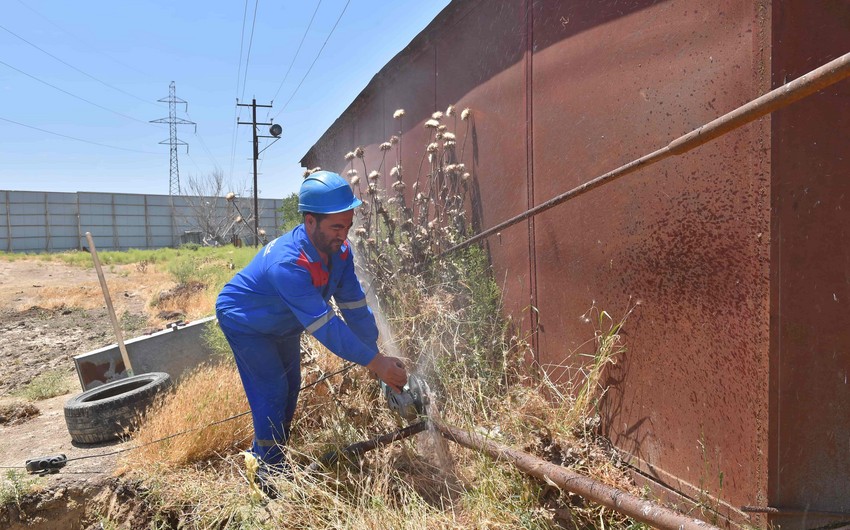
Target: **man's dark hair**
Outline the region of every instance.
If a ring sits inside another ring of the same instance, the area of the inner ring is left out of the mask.
[[[318,224],[322,224],[321,223],[329,214],[318,213],[310,212],[303,212],[302,217],[303,220],[306,221],[306,216],[309,215],[313,216],[316,220]]]

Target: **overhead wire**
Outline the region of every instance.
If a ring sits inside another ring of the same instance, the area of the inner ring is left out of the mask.
[[[244,95],[246,87],[247,77],[248,73],[248,69],[250,62],[250,57],[252,46],[254,31],[256,27],[256,20],[258,9],[259,0],[255,0],[255,5],[251,29],[245,63],[245,69],[243,73],[242,92],[242,100],[244,100]]]
[[[249,410],[200,426],[187,429],[141,444],[108,452],[69,458],[65,462],[69,462],[87,459],[105,457],[135,450],[172,439],[178,436],[195,432],[236,419],[251,413]],[[302,386],[298,391],[304,391],[332,377],[346,372],[357,366],[355,363],[349,363],[342,368],[329,374],[326,374],[313,382]],[[25,466],[0,466],[0,469],[25,469]]]
[[[311,28],[322,1],[323,0],[319,0],[305,31],[298,46],[291,62],[280,84],[271,100],[274,101],[285,83],[298,56],[308,33]]]
[[[120,147],[101,143],[83,139],[51,131],[22,123],[6,118],[0,117],[0,120],[20,126],[39,131],[45,133],[69,139],[81,142],[108,148],[125,151],[146,154],[158,155],[159,153],[152,152]]]
[[[203,149],[207,154],[213,163],[214,167],[219,168],[221,167],[217,160],[216,160],[214,156],[207,146],[203,138],[198,131],[197,126],[194,134],[198,138]],[[187,109],[186,114],[189,120],[194,122],[189,114]]]
[[[232,178],[235,162],[235,157],[238,128],[238,123],[241,111],[241,107],[238,106],[239,96],[239,90],[241,75],[243,51],[244,51],[244,43],[245,25],[247,20],[248,0],[245,0],[242,27],[240,38],[240,50],[236,81],[235,97],[236,103],[234,107],[233,132],[232,137],[231,156],[229,177]]]
[[[21,0],[17,0],[20,4],[47,22],[61,31],[73,37],[77,40],[96,52],[108,58],[116,63],[136,72],[148,78],[153,78],[152,74],[140,70],[136,67],[123,62],[108,54],[94,47],[88,42],[74,33],[63,27],[27,4]],[[153,101],[143,100],[151,104],[155,105]]]
[[[142,98],[110,84],[90,74],[54,55],[5,27],[0,24],[0,28],[15,37],[50,57],[74,70],[111,89],[136,99],[147,103],[154,104],[152,101]]]
[[[308,76],[321,55],[322,52],[346,11],[350,3],[350,0],[347,1],[334,25],[310,66],[293,92],[281,109],[275,116],[276,119],[281,114],[292,100]]]
[[[106,107],[65,90],[15,67],[1,60],[0,63],[1,64],[47,86],[94,106],[128,119],[148,125],[152,125],[149,122],[127,115],[115,110]]]

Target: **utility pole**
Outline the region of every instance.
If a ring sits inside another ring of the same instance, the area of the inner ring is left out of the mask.
[[[195,122],[176,117],[176,104],[181,103],[186,105],[186,112],[188,108],[188,102],[176,97],[175,81],[172,81],[169,86],[169,97],[157,100],[160,102],[167,102],[169,105],[169,117],[150,121],[153,123],[168,123],[170,130],[170,136],[169,140],[164,140],[158,143],[163,144],[169,143],[170,147],[170,167],[169,190],[169,195],[180,195],[179,169],[178,165],[177,150],[177,145],[186,145],[188,154],[188,144],[182,141],[177,138],[177,124],[190,124],[195,126],[195,133],[197,130],[197,126]]]
[[[259,234],[258,219],[259,215],[258,204],[258,165],[259,149],[258,138],[262,137],[267,138],[279,138],[281,130],[280,126],[275,127],[274,123],[257,123],[257,107],[266,108],[271,108],[272,104],[266,105],[257,105],[255,97],[250,104],[242,104],[237,102],[237,106],[252,107],[252,122],[247,122],[237,121],[237,124],[241,124],[252,125],[253,137],[253,181],[254,225],[255,247],[259,246]],[[270,126],[270,131],[274,136],[257,135],[257,125],[265,125]]]

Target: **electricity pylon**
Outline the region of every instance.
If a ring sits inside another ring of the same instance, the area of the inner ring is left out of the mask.
[[[181,103],[186,105],[186,112],[188,108],[188,102],[176,97],[175,81],[171,81],[169,88],[169,97],[157,100],[160,102],[167,102],[169,105],[169,117],[150,121],[153,123],[168,123],[170,130],[170,136],[169,140],[163,140],[158,144],[170,144],[170,168],[169,191],[170,195],[181,195],[177,149],[177,145],[186,145],[188,154],[188,144],[177,138],[177,125],[182,124],[190,124],[195,126],[195,133],[197,130],[197,126],[195,122],[176,117],[176,104]]]

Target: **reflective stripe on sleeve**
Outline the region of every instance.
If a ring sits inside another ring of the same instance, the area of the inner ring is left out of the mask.
[[[337,306],[341,309],[355,309],[367,306],[366,298],[357,301],[351,302],[337,302]]]
[[[274,440],[256,439],[255,441],[258,446],[263,447],[273,447],[279,444]]]
[[[306,332],[312,334],[316,332],[320,328],[331,320],[335,315],[332,311],[329,311],[317,319],[305,329]]]

